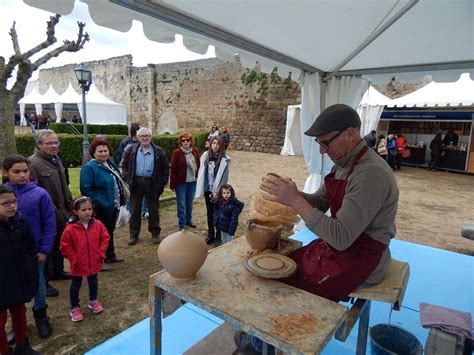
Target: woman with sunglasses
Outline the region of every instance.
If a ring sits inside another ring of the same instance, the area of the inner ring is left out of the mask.
[[[190,132],[184,132],[179,135],[178,142],[179,148],[174,151],[172,155],[170,169],[171,167],[170,178],[170,189],[176,193],[177,213],[179,229],[182,230],[187,226],[193,228],[197,227],[192,221],[192,216],[193,202],[196,190],[196,183],[200,162],[199,153],[197,149],[193,147],[194,143],[194,139]]]

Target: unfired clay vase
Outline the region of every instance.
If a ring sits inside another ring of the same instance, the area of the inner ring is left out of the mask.
[[[277,247],[281,236],[282,226],[269,226],[262,224],[256,223],[253,221],[247,221],[246,239],[252,249],[260,252],[268,249],[272,249]]]
[[[160,244],[158,250],[158,257],[160,262],[166,271],[174,278],[182,280],[190,280],[195,278],[197,272],[205,262],[208,253],[208,249],[205,241],[200,236],[185,230],[183,231],[175,232],[164,239]]]

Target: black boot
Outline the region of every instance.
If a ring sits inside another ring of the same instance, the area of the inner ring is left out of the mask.
[[[27,341],[17,343],[14,351],[13,352],[14,355],[42,355],[41,353],[34,350],[33,350],[29,344],[28,340],[25,340]]]
[[[215,238],[213,237],[208,236],[205,241],[207,242],[205,243],[209,244],[207,245],[214,244],[215,240]]]
[[[52,331],[51,326],[49,322],[49,318],[47,315],[47,305],[45,308],[36,310],[34,308],[33,311],[34,317],[38,331],[40,337],[43,338],[47,338],[51,335]]]

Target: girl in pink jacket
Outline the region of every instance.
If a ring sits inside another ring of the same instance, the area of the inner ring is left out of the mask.
[[[70,289],[70,300],[71,308],[70,315],[73,322],[83,321],[83,314],[80,309],[79,296],[83,276],[87,277],[89,289],[89,301],[88,306],[94,314],[101,313],[104,309],[97,299],[98,293],[98,272],[100,271],[102,262],[105,258],[105,254],[108,244],[110,238],[106,228],[99,220],[92,218],[93,212],[93,207],[91,199],[85,196],[81,196],[74,200],[73,205],[73,215],[68,222],[62,236],[60,244],[60,250],[64,257],[68,259],[70,263],[71,284]]]

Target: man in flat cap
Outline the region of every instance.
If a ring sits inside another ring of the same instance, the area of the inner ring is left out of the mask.
[[[276,176],[268,175],[261,184],[261,189],[272,195],[274,200],[295,209],[304,221],[307,227],[319,237],[308,245],[298,249],[289,255],[297,264],[296,274],[281,281],[337,302],[342,300],[356,289],[376,284],[382,281],[389,268],[391,258],[388,246],[396,232],[395,221],[399,196],[399,190],[391,168],[374,150],[369,148],[360,135],[360,119],[356,111],[347,105],[337,104],[325,109],[305,134],[315,138],[321,154],[327,154],[335,164],[330,174],[326,176],[320,189],[314,193],[310,194],[299,191],[293,181],[283,180]],[[243,333],[235,333],[235,340],[240,350],[248,342],[248,337]],[[330,216],[325,215],[329,209]],[[255,346],[255,337],[252,342]]]
[[[307,227],[320,238],[290,255],[298,264],[298,272],[286,280],[290,284],[335,301],[346,298],[351,292],[363,285],[372,285],[380,282],[388,270],[391,258],[388,246],[396,232],[395,223],[399,194],[397,183],[390,167],[371,148],[370,150],[360,135],[360,119],[358,113],[351,107],[341,104],[335,104],[324,110],[305,134],[314,137],[319,146],[320,153],[328,155],[335,164],[331,172],[324,179],[324,183],[319,190],[311,194],[299,192],[295,184],[270,176],[263,181],[261,188],[274,196],[276,201],[294,208],[305,222]],[[324,214],[329,210],[330,216]]]

